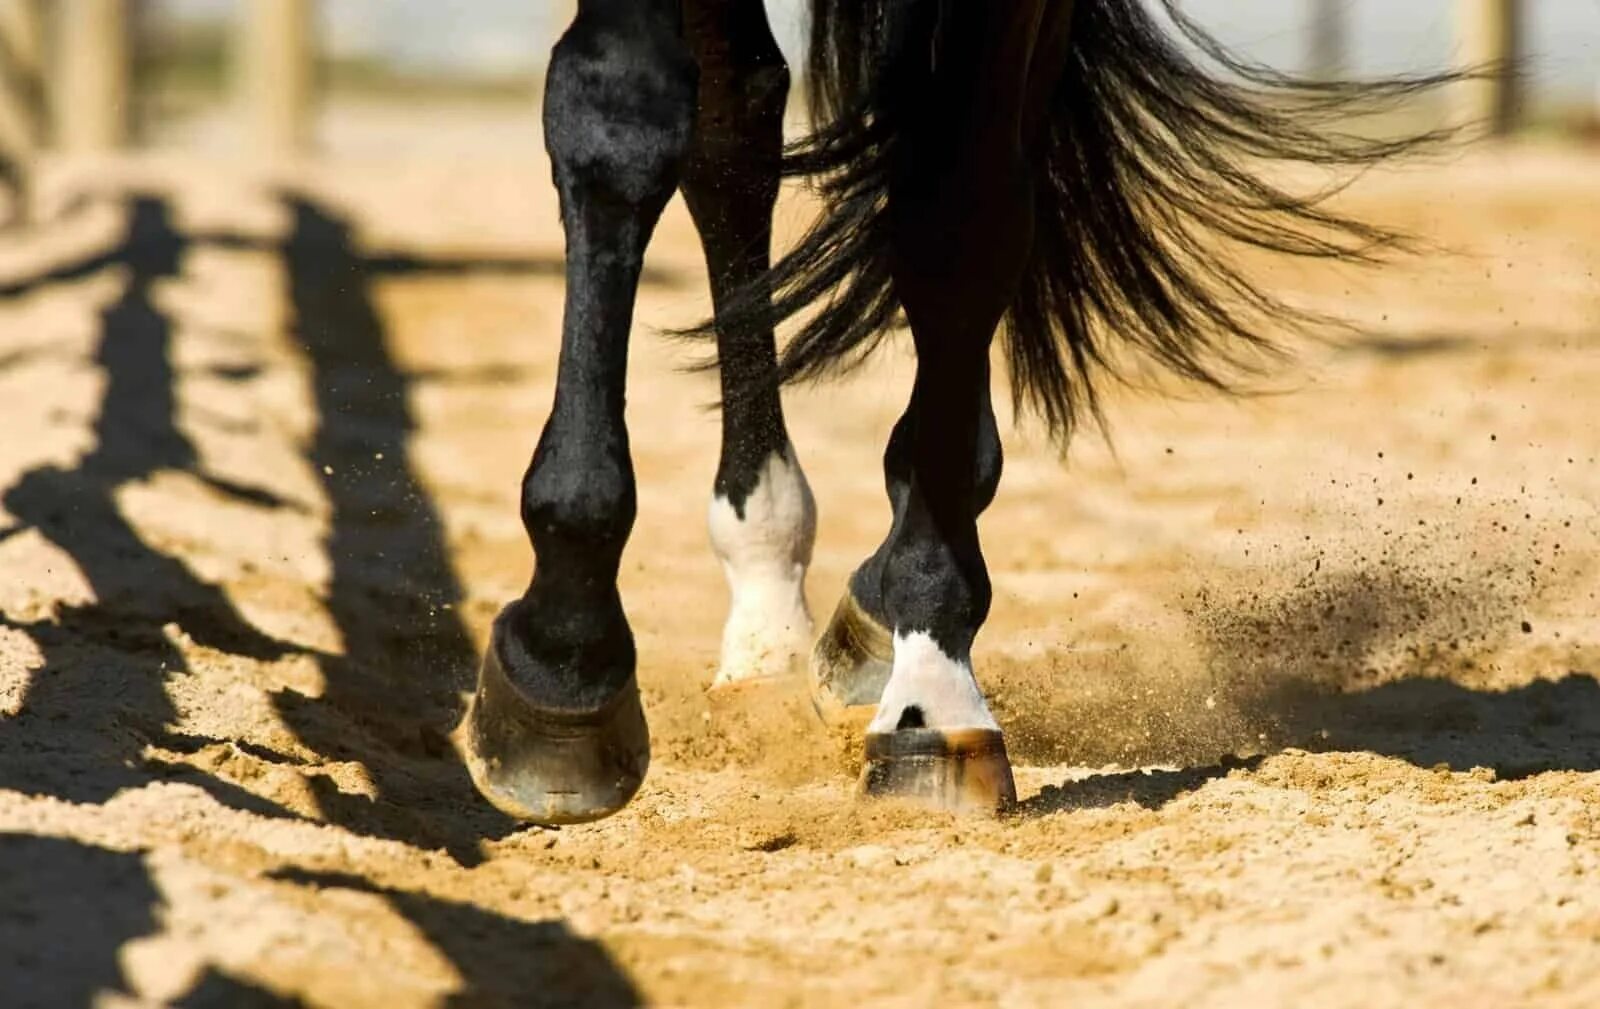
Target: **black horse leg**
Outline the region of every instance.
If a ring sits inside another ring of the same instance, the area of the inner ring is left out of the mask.
[[[866,734],[862,787],[867,794],[901,794],[955,809],[992,810],[1014,801],[1015,791],[1002,737],[972,671],[971,645],[988,612],[992,593],[976,530],[979,512],[993,495],[1000,468],[987,389],[989,345],[1022,274],[1033,242],[1032,193],[1021,140],[1030,59],[1045,0],[1006,5],[956,5],[926,91],[904,128],[889,196],[895,287],[909,321],[918,358],[911,400],[888,457],[891,471],[903,466],[891,532],[876,566],[864,567],[863,584],[874,577],[892,646],[891,669]]]
[[[889,549],[899,533],[893,526],[883,545],[855,571],[826,628],[816,643],[811,662],[811,692],[819,712],[829,723],[864,725],[870,720],[890,676],[893,644],[881,591]],[[1073,5],[1070,0],[1049,0],[1038,13],[1021,105],[1021,128],[1024,141],[1044,126],[1043,117],[1068,50]],[[992,503],[1001,475],[1003,455],[986,372],[983,383],[974,474],[979,515]],[[884,457],[885,482],[893,516],[902,516],[911,474],[912,407],[908,407],[893,429]],[[1012,31],[1026,31],[1025,21]],[[1007,106],[1015,102],[1015,96],[1006,99]],[[1006,87],[1016,87],[1015,76]]]
[[[912,472],[913,400],[892,429],[883,459],[886,489],[892,515],[890,532],[877,550],[856,569],[826,628],[814,646],[811,664],[811,691],[819,713],[830,723],[868,722],[889,678],[892,660],[892,637],[882,589],[890,548],[899,535],[898,522],[905,512]],[[1003,453],[990,393],[988,362],[984,361],[973,477],[978,514],[988,507],[997,491],[1002,469]]]
[[[567,290],[555,401],[523,483],[521,514],[536,556],[533,578],[523,597],[505,608],[495,622],[467,725],[468,762],[480,791],[507,813],[540,823],[576,822],[605,816],[623,807],[640,785],[648,763],[648,740],[635,677],[635,646],[615,587],[620,557],[636,512],[635,488],[624,416],[627,344],[642,256],[659,215],[675,188],[692,129],[696,73],[682,38],[679,0],[581,0],[576,20],[554,49],[547,80],[544,121],[567,240]]]
[[[771,327],[718,331],[722,397],[722,448],[709,515],[710,536],[729,583],[731,600],[715,687],[789,674],[810,644],[811,622],[803,590],[815,534],[815,503],[787,433],[776,383],[777,356]],[[783,118],[790,75],[770,30],[761,0],[685,0],[685,30],[700,70],[696,128],[680,186],[701,236],[717,307],[734,291],[761,278],[769,263],[772,213],[778,190]]]

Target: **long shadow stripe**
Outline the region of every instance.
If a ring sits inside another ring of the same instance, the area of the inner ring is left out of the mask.
[[[97,359],[107,378],[94,429],[95,446],[72,471],[48,465],[31,469],[3,493],[4,504],[23,528],[33,528],[71,557],[95,594],[93,604],[60,607],[55,620],[4,623],[28,634],[44,656],[42,666],[31,674],[18,714],[0,731],[0,786],[78,801],[101,801],[123,788],[177,775],[192,781],[228,805],[270,815],[287,815],[279,806],[198,770],[147,761],[141,757],[146,744],[170,740],[167,728],[178,715],[164,688],[168,678],[188,671],[183,656],[160,629],[174,621],[195,641],[233,654],[272,660],[293,648],[260,632],[243,619],[218,587],[195,577],[185,565],[148,545],[122,515],[114,498],[119,486],[167,469],[197,473],[196,452],[176,425],[170,323],[150,298],[151,287],[175,273],[188,243],[172,229],[167,202],[148,194],[131,199],[127,239],[100,259],[125,266],[129,279],[123,295],[103,312]]]
[[[312,783],[326,816],[354,829],[447,849],[461,861],[474,861],[478,839],[507,831],[512,824],[480,800],[445,737],[459,716],[459,695],[470,688],[477,656],[456,607],[463,595],[450,563],[438,510],[416,475],[408,442],[415,426],[408,400],[408,380],[393,360],[370,290],[378,271],[356,251],[348,222],[305,196],[288,197],[294,227],[283,249],[296,336],[309,362],[318,420],[308,453],[333,512],[325,546],[332,570],[326,606],[344,641],[344,656],[324,659],[325,694],[314,701],[287,692],[277,695],[281,714],[306,743],[323,754],[361,760],[378,792],[378,802],[343,793],[326,780]]]

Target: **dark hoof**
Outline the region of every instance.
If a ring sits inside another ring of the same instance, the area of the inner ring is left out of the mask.
[[[857,726],[863,730],[872,717],[892,670],[893,640],[891,632],[865,611],[847,589],[814,649],[810,669],[810,691],[813,704],[819,716],[830,726]]]
[[[534,705],[508,678],[502,665],[498,629],[480,670],[478,685],[468,710],[463,735],[466,762],[476,787],[491,803],[512,817],[542,825],[573,824],[601,819],[622,809],[640,788],[650,761],[648,733],[636,681],[630,677],[610,699],[593,710],[570,710]]]
[[[993,815],[1011,808],[1016,800],[1014,782],[1001,731],[989,729],[945,730],[918,728],[866,735],[866,761],[859,780],[859,791],[869,797],[908,799],[929,806],[959,813]]]

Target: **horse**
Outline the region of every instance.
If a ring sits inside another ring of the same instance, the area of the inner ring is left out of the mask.
[[[989,814],[1016,801],[1003,734],[972,671],[972,644],[992,601],[976,523],[1000,484],[1003,455],[990,389],[990,346],[999,334],[1015,409],[1036,415],[1061,445],[1086,422],[1102,423],[1099,384],[1149,362],[1201,384],[1226,390],[1279,353],[1271,327],[1326,321],[1263,290],[1226,250],[1247,246],[1295,257],[1371,263],[1404,237],[1329,209],[1330,188],[1300,194],[1268,179],[1271,162],[1354,170],[1392,159],[1436,138],[1435,133],[1376,139],[1346,132],[1346,117],[1385,107],[1451,75],[1411,76],[1364,82],[1303,80],[1236,57],[1168,0],[813,0],[807,77],[812,131],[786,147],[783,126],[791,76],[759,0],[581,0],[548,65],[542,118],[566,239],[566,290],[554,403],[521,484],[521,517],[536,558],[529,587],[498,614],[463,724],[467,765],[481,794],[515,818],[546,825],[596,820],[624,808],[642,784],[650,742],[635,673],[637,653],[616,585],[620,559],[637,510],[624,411],[628,341],[644,249],[669,198],[681,191],[702,242],[712,292],[713,318],[682,333],[713,340],[721,393],[721,450],[709,510],[709,534],[732,594],[713,691],[804,676],[819,715],[861,729],[861,793]],[[891,522],[881,546],[861,563],[815,644],[803,586],[816,532],[816,504],[785,424],[780,389],[851,368],[903,324],[917,353],[912,392],[882,455]],[[771,217],[783,178],[811,179],[822,210],[794,247],[773,261]],[[775,327],[799,319],[780,353]]]

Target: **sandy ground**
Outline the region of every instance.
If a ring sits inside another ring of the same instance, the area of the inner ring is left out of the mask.
[[[692,354],[651,333],[704,309],[698,251],[681,207],[663,222],[639,306],[630,407],[641,511],[622,574],[657,755],[634,806],[605,823],[556,831],[517,828],[475,799],[445,735],[494,611],[525,584],[531,559],[516,516],[515,489],[550,398],[561,295],[559,230],[545,165],[530,153],[404,163],[373,156],[267,177],[223,163],[145,161],[91,172],[106,195],[29,241],[0,251],[0,1005],[13,1006],[841,1005],[1572,1005],[1600,1001],[1600,468],[1600,162],[1574,151],[1488,153],[1362,186],[1353,202],[1450,247],[1375,275],[1282,272],[1284,289],[1363,324],[1346,345],[1312,347],[1253,399],[1115,395],[1113,442],[1082,436],[1064,463],[1028,428],[1008,432],[1006,481],[982,528],[998,597],[976,659],[1018,763],[1021,809],[994,823],[853,802],[847,762],[786,697],[739,707],[708,702],[725,591],[703,527],[716,450],[711,381],[680,371]],[[789,396],[793,431],[823,512],[810,598],[820,617],[887,524],[877,460],[911,372],[893,352],[847,383]]]

